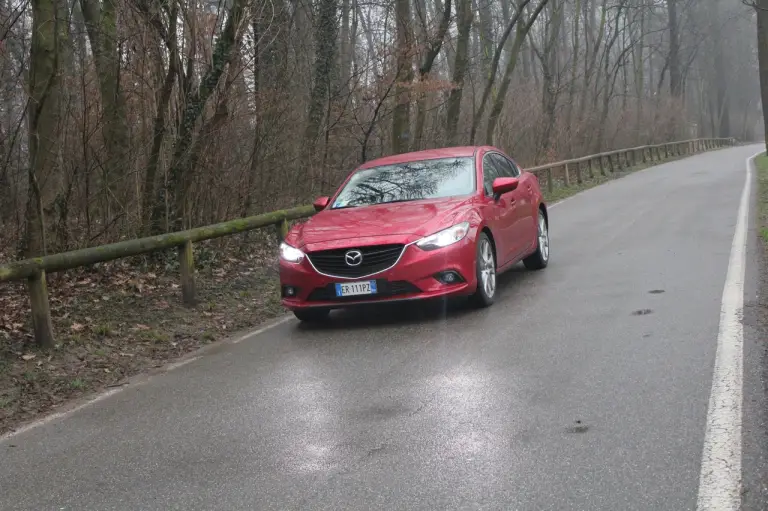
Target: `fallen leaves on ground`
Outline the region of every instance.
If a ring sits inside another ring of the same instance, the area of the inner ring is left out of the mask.
[[[57,345],[52,351],[42,352],[35,346],[30,324],[28,296],[24,284],[17,282],[0,284],[0,434],[24,422],[51,411],[70,400],[107,387],[119,386],[129,377],[153,367],[161,366],[189,352],[241,329],[250,327],[283,312],[279,302],[279,287],[274,256],[275,245],[260,239],[246,250],[234,244],[215,245],[217,255],[209,265],[197,268],[196,281],[199,303],[194,309],[181,305],[177,267],[163,262],[152,263],[142,258],[131,258],[48,275],[49,298]]]

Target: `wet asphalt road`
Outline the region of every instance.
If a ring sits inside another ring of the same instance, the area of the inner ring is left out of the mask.
[[[634,174],[574,197],[550,210],[552,262],[542,273],[516,268],[501,278],[499,298],[492,308],[475,312],[457,304],[444,311],[409,306],[337,314],[328,327],[305,328],[293,320],[75,412],[0,443],[0,509],[59,510],[367,509],[694,510],[723,288],[745,170],[744,159],[759,150],[758,145],[703,154]]]

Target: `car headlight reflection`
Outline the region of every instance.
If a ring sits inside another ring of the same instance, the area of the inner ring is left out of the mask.
[[[300,263],[304,259],[305,255],[302,251],[296,248],[291,246],[282,241],[279,247],[279,252],[280,258],[287,262],[292,263]]]
[[[426,237],[416,242],[416,245],[423,250],[427,250],[427,251],[445,247],[460,241],[468,234],[470,225],[469,222],[462,222]]]

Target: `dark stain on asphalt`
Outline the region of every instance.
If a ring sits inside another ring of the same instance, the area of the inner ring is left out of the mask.
[[[632,315],[640,316],[641,315],[647,315],[652,313],[653,312],[652,309],[640,309],[632,312]]]
[[[368,450],[364,456],[363,459],[368,459],[370,458],[378,455],[384,453],[385,450],[387,450],[387,446],[386,445],[382,445]]]
[[[665,292],[665,290],[661,289],[654,289],[649,291],[650,294],[660,294]]]
[[[569,427],[565,429],[566,433],[571,434],[581,434],[585,433],[589,430],[589,426],[582,424],[581,420],[576,420],[575,425]]]
[[[642,337],[644,338],[648,338],[651,337],[652,334],[648,333],[644,334],[643,335]]]
[[[386,420],[412,412],[413,410],[400,404],[393,404],[375,405],[357,412],[357,415],[364,420],[370,420],[374,421],[381,420]]]

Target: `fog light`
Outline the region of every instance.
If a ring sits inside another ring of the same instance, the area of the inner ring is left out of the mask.
[[[435,277],[437,280],[444,284],[454,284],[459,283],[465,281],[457,271],[449,270],[438,273]]]
[[[298,288],[291,286],[283,286],[282,291],[283,298],[284,297],[292,297],[296,296],[298,292]]]

